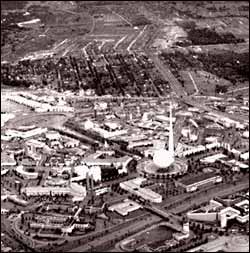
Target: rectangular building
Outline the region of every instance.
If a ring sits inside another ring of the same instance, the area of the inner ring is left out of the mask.
[[[137,195],[135,196],[141,197],[146,200],[148,200],[155,203],[161,203],[162,201],[162,196],[159,194],[151,190],[152,189],[142,188],[140,187],[142,182],[146,180],[147,179],[141,178],[137,178],[123,182],[120,183],[120,187],[125,190],[131,193]]]
[[[205,173],[201,175],[196,176],[187,178],[180,181],[176,182],[176,184],[184,188],[187,192],[191,192],[196,190],[200,187],[209,184],[213,183],[211,184],[222,182],[222,177],[218,175],[217,175],[213,172],[209,173]]]

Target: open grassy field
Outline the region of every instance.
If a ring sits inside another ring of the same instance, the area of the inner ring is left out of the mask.
[[[24,56],[28,53],[43,50],[51,49],[54,43],[60,42],[64,39],[78,36],[82,36],[89,32],[93,23],[92,18],[86,11],[84,12],[78,13],[68,9],[66,4],[59,2],[53,2],[52,5],[45,2],[38,2],[30,1],[25,7],[19,6],[25,8],[18,12],[1,12],[1,52],[2,50],[1,60],[11,61]],[[35,25],[30,25],[27,27],[22,28],[18,27],[17,23],[31,20],[33,19],[40,19],[39,23]]]

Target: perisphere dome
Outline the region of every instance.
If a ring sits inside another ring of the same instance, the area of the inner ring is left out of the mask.
[[[153,161],[156,166],[160,168],[164,168],[169,167],[173,162],[174,164],[174,157],[172,153],[167,150],[163,149],[160,149],[155,152],[153,157]]]
[[[86,130],[93,128],[94,125],[93,122],[89,121],[91,120],[86,120],[88,121],[85,121],[84,126]]]

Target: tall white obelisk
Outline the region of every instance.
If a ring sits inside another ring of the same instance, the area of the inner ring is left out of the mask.
[[[172,112],[172,105],[170,102],[170,114],[169,135],[169,139],[168,150],[167,150],[164,148],[157,150],[154,152],[153,161],[156,166],[160,168],[164,168],[168,169],[174,162],[174,144],[173,131]]]
[[[168,146],[169,150],[169,154],[171,154],[171,155],[174,159],[174,142],[173,129],[172,114],[172,104],[170,101],[170,118],[169,133],[169,142]]]

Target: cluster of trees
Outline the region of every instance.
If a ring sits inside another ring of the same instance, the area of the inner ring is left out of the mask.
[[[196,58],[193,57],[193,54],[185,54],[179,51],[174,52],[176,53],[169,53],[163,52],[160,57],[169,65],[175,77],[179,80],[181,80],[181,77],[179,73],[180,70],[187,70],[191,69],[196,70],[203,70],[207,72],[211,73],[219,77],[231,81],[233,85],[239,82],[249,81],[249,52],[243,53],[237,53],[229,51],[222,51],[214,53],[210,52],[206,53],[200,53],[196,54]],[[220,86],[216,88],[218,92],[222,91],[226,91],[226,87]]]
[[[228,90],[228,86],[224,85],[216,85],[215,88],[215,93],[226,93]]]
[[[132,21],[132,24],[135,26],[143,26],[151,24],[151,21],[146,18],[145,16],[141,15],[140,16],[136,16]]]
[[[244,42],[244,39],[237,38],[231,33],[219,34],[214,30],[216,29],[202,28],[192,28],[189,30],[187,30],[188,36],[188,40],[190,40],[191,41],[193,45],[200,45],[219,44],[224,44],[239,43]]]
[[[198,54],[198,59],[202,64],[202,68],[206,71],[216,75],[220,77],[230,81],[234,84],[238,82],[242,82],[250,80],[249,79],[249,52],[245,53],[238,53],[226,51],[217,54],[211,53],[206,54],[202,53],[203,54]]]
[[[114,183],[116,184],[112,184],[111,189],[112,191],[117,193],[121,195],[125,194],[127,192],[119,186],[119,183]]]
[[[1,78],[1,83],[7,86],[20,87],[27,87],[27,88],[31,86],[32,84],[32,82],[28,80],[21,80],[11,79],[7,77],[6,78],[4,77]]]

